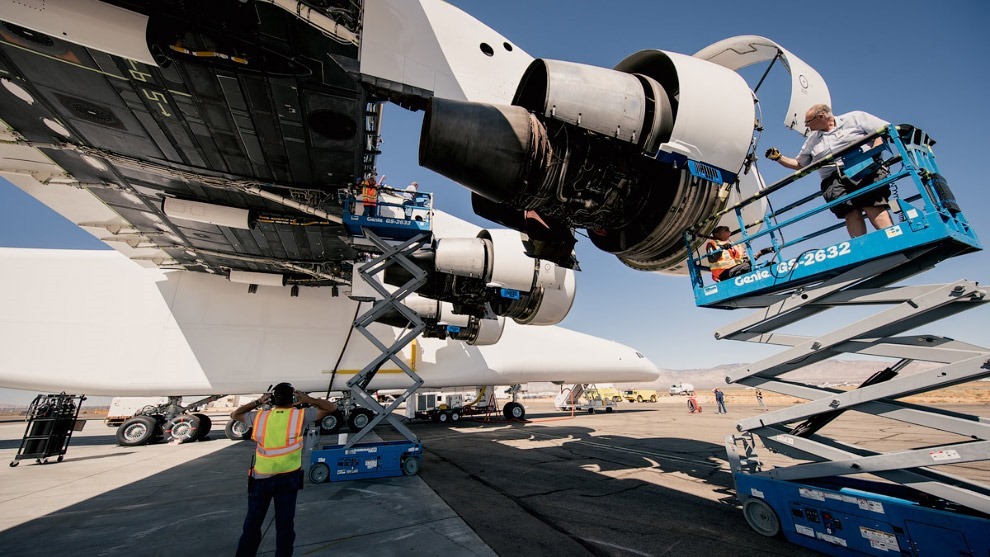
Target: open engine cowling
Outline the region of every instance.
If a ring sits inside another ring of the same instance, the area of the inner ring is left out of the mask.
[[[525,72],[511,106],[433,99],[423,122],[419,163],[465,185],[474,192],[475,213],[528,234],[528,255],[572,267],[573,228],[586,228],[594,244],[632,267],[644,270],[675,271],[685,256],[682,232],[701,223],[700,233],[706,233],[717,224],[707,219],[725,205],[730,185],[735,182],[751,147],[755,120],[752,92],[739,75],[721,66],[687,56],[660,51],[644,51],[628,57],[613,70],[560,61],[535,60]]]
[[[445,238],[437,241],[435,249],[435,271],[453,275],[461,279],[455,282],[456,289],[483,288],[485,302],[496,315],[512,318],[521,324],[552,325],[561,322],[572,306],[576,289],[576,280],[573,271],[546,260],[534,259],[525,254],[525,248],[517,230],[484,230],[475,238]]]

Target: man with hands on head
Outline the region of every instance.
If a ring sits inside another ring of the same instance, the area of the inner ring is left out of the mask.
[[[276,532],[276,557],[292,555],[294,537],[294,520],[297,492],[303,485],[302,455],[305,425],[317,423],[337,409],[337,404],[328,400],[318,399],[295,389],[288,383],[279,383],[269,392],[231,412],[231,418],[253,426],[252,437],[257,443],[253,464],[248,473],[248,508],[236,553],[238,557],[256,555],[261,539],[261,528],[271,502],[274,500]],[[267,404],[273,405],[268,409],[261,409]],[[308,405],[305,409],[294,405]]]

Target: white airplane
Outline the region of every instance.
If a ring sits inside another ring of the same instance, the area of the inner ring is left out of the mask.
[[[368,223],[345,210],[346,192],[376,172],[383,102],[427,111],[419,150],[421,162],[472,189],[475,212],[511,230],[480,230],[432,211],[433,239],[415,258],[429,280],[406,304],[427,321],[426,333],[401,354],[429,388],[538,381],[591,382],[650,381],[657,368],[634,349],[555,327],[568,313],[574,296],[574,229],[587,228],[595,245],[640,270],[685,273],[682,232],[691,225],[704,235],[719,223],[711,215],[759,187],[755,172],[746,173],[755,147],[753,93],[733,69],[782,56],[795,82],[787,119],[792,128],[812,103],[829,101],[827,87],[815,71],[769,39],[739,36],[689,56],[661,51],[638,52],[611,69],[533,58],[493,30],[441,0],[386,0],[301,2],[291,0],[223,1],[192,5],[155,1],[56,0],[39,9],[23,2],[6,6],[0,27],[0,116],[6,124],[0,148],[0,175],[117,250],[111,253],[0,249],[0,332],[6,345],[0,356],[0,385],[13,388],[120,395],[258,392],[280,380],[310,391],[339,389],[380,350],[351,330],[359,305],[357,267],[375,251],[352,237],[348,222]],[[404,388],[412,382],[407,375],[386,365],[374,377],[368,389]],[[396,339],[407,322],[392,313],[370,327],[379,338]],[[397,286],[407,277],[394,271],[384,281]]]

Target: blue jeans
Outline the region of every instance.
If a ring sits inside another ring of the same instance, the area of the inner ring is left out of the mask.
[[[727,413],[727,411],[723,400],[717,400],[717,404],[718,412],[716,413]]]
[[[297,494],[303,483],[303,475],[301,470],[273,476],[269,478],[249,480],[248,501],[248,508],[243,527],[243,531],[237,547],[236,557],[255,557],[262,538],[261,529],[270,504],[274,500],[276,535],[276,550],[275,555],[279,557],[292,555],[295,536],[294,529],[294,518]]]

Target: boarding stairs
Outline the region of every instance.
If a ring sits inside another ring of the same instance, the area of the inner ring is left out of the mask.
[[[555,398],[555,407],[561,410],[567,411],[578,410],[594,413],[597,411],[603,411],[610,414],[614,409],[615,403],[611,400],[603,397],[595,384],[575,384],[569,387],[564,387],[561,391]]]
[[[990,547],[990,484],[939,467],[990,461],[990,423],[979,417],[903,402],[904,397],[990,377],[990,349],[912,330],[987,303],[987,290],[969,279],[934,285],[897,284],[947,259],[982,249],[934,161],[931,138],[912,126],[889,126],[817,164],[812,164],[712,218],[719,219],[734,213],[738,226],[733,235],[752,257],[755,245],[768,243],[776,253],[772,262],[726,282],[705,283],[706,254],[694,252],[689,262],[696,302],[701,307],[755,310],[749,315],[716,331],[716,338],[783,346],[783,352],[730,372],[725,381],[801,398],[807,402],[741,420],[725,443],[746,520],[756,531],[769,536],[782,532],[791,541],[822,552],[841,554],[931,554]],[[855,412],[944,432],[949,440],[937,446],[887,452],[869,447],[869,440],[852,443],[828,437],[828,424],[845,412]],[[804,383],[788,375],[817,362],[845,354],[880,357],[893,362],[855,389],[848,391]],[[832,206],[878,188],[890,188],[894,226],[851,239],[824,211]],[[789,187],[811,173],[817,186],[817,167],[838,161],[843,175],[853,178],[887,168],[889,176],[827,204],[808,185],[795,195]],[[850,323],[823,334],[795,334],[781,329],[832,310],[836,314],[854,313]],[[758,454],[757,437],[768,449],[806,463],[765,469]],[[760,222],[743,222],[743,208],[750,203],[767,203],[768,209]],[[932,362],[909,375],[900,372],[912,362]],[[692,231],[686,238],[690,251],[700,244]],[[879,136],[884,143],[870,147]]]

